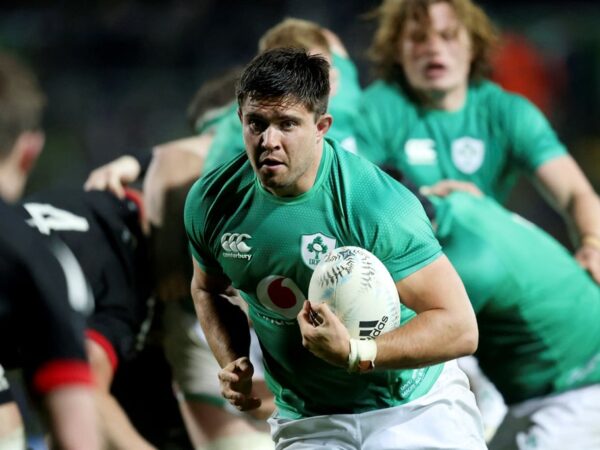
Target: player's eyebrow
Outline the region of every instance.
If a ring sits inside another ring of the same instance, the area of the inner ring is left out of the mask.
[[[287,121],[302,122],[302,118],[298,115],[286,113],[279,113],[275,112],[274,114],[265,114],[258,112],[247,112],[244,116],[249,119],[259,120],[264,121],[271,121],[280,122]]]

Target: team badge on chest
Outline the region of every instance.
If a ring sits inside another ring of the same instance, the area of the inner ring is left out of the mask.
[[[328,237],[320,233],[317,233],[309,235],[302,235],[301,240],[301,254],[303,262],[310,268],[314,269],[321,260],[324,254],[332,250],[336,247],[336,239]]]
[[[481,166],[483,162],[485,154],[485,146],[483,141],[468,137],[464,137],[453,141],[451,152],[452,160],[456,168],[466,174],[471,174],[477,171]]]

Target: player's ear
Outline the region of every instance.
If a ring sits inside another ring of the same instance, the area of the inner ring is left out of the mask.
[[[317,120],[317,141],[320,141],[328,131],[332,125],[333,119],[331,115],[326,113],[320,116]]]
[[[27,131],[20,134],[15,144],[15,151],[17,152],[18,164],[18,168],[22,173],[27,174],[31,171],[43,149],[45,141],[45,134],[41,131]]]

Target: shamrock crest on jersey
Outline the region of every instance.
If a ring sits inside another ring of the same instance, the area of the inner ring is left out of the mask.
[[[319,233],[308,235],[302,235],[301,242],[301,253],[303,262],[310,268],[314,269],[321,260],[322,256],[336,247],[336,239],[331,238]]]
[[[464,137],[453,141],[451,151],[452,160],[455,166],[462,172],[466,174],[472,174],[480,168],[483,162],[485,154],[485,145],[482,140],[468,137]]]

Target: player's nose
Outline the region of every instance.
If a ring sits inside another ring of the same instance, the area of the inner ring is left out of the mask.
[[[263,131],[262,136],[262,145],[265,149],[272,150],[279,149],[281,141],[280,140],[280,133],[273,126],[269,126]]]

